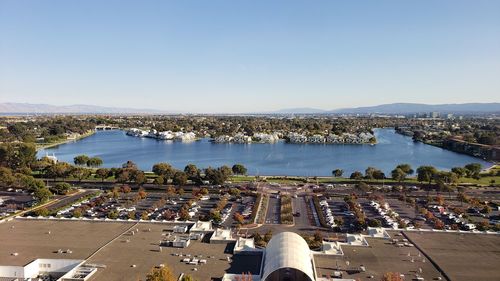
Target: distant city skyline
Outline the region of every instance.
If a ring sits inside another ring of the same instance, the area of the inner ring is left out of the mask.
[[[316,1],[105,1],[14,1],[0,0],[0,102],[12,102],[60,105],[85,104],[114,107],[147,108],[178,112],[214,112],[227,113],[272,111],[287,108],[315,108],[327,110],[402,102],[433,104],[480,102],[500,102],[500,1],[362,1],[356,2]]]

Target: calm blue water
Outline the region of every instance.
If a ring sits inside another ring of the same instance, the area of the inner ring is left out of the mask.
[[[236,163],[243,163],[248,169],[250,174],[271,175],[328,176],[334,168],[340,168],[345,171],[344,175],[348,175],[355,170],[364,171],[369,165],[381,169],[387,174],[399,163],[409,163],[415,168],[421,165],[432,165],[440,169],[449,169],[456,166],[461,166],[473,162],[478,162],[486,166],[492,165],[480,159],[456,153],[420,143],[413,142],[411,138],[397,134],[391,129],[377,129],[375,133],[379,144],[373,145],[289,144],[281,142],[274,144],[217,144],[204,140],[188,143],[165,141],[127,136],[123,131],[101,131],[85,139],[38,151],[38,157],[54,153],[59,160],[71,162],[76,155],[82,154],[101,157],[104,162],[104,167],[119,167],[128,160],[135,162],[141,169],[151,170],[153,164],[160,162],[167,162],[180,169],[189,163],[193,163],[202,168],[210,166],[232,165]]]

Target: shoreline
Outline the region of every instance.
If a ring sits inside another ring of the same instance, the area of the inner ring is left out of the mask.
[[[77,138],[73,139],[68,139],[60,141],[53,143],[46,144],[36,145],[36,151],[38,152],[41,150],[54,147],[57,146],[69,143],[73,141],[78,141],[85,138],[89,137],[95,134],[95,130],[93,130],[90,132],[82,135]]]
[[[428,145],[443,149],[444,150],[453,152],[459,154],[466,155],[483,160],[484,161],[489,162],[495,165],[499,164],[499,162],[493,159],[483,158],[479,156],[462,151],[456,150],[451,149],[442,145],[437,144],[432,142],[428,142],[421,140],[414,140],[412,141],[417,142]],[[395,133],[411,138],[413,137],[408,135],[407,135],[398,131],[399,130],[395,130]],[[470,145],[474,145],[474,143],[470,143]]]

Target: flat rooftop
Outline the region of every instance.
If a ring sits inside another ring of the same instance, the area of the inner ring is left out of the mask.
[[[345,256],[337,256],[315,255],[314,257],[316,274],[318,278],[332,276],[338,267],[343,274],[343,278],[347,279],[366,280],[380,280],[385,272],[398,272],[405,275],[405,280],[412,280],[416,273],[427,280],[431,280],[441,275],[437,269],[428,261],[422,262],[424,254],[420,253],[421,257],[418,257],[419,251],[414,247],[398,247],[390,243],[389,240],[377,238],[366,238],[370,245],[369,247],[359,246],[351,246],[341,245]],[[354,268],[358,268],[363,265],[366,269],[366,272],[355,273]],[[403,239],[403,236],[397,236],[393,238]],[[414,262],[410,262],[413,257]],[[419,269],[423,269],[421,274]],[[411,256],[407,256],[409,252]],[[371,276],[375,278],[368,278]]]
[[[73,221],[62,222],[60,221],[36,220],[24,220],[16,219],[8,222],[0,223],[0,264],[4,265],[23,266],[38,258],[65,259],[85,259],[95,251],[126,230],[126,229],[132,225],[123,223],[108,223]],[[60,249],[64,251],[69,249],[73,253],[56,253]],[[11,254],[17,252],[17,257]]]
[[[16,219],[0,224],[0,265],[25,265],[37,258],[81,259],[86,260],[86,264],[92,264],[99,265],[97,272],[89,280],[144,280],[148,272],[154,267],[163,264],[171,268],[176,277],[183,273],[192,275],[196,280],[209,280],[215,278],[221,278],[226,272],[236,274],[247,273],[258,274],[261,266],[261,254],[249,255],[232,255],[234,243],[211,244],[204,242],[192,240],[190,245],[186,248],[162,247],[162,251],[159,250],[159,242],[167,237],[167,233],[171,233],[172,226],[166,224],[115,222],[99,222],[44,220],[32,220]],[[207,259],[207,264],[189,265],[181,261],[187,256],[201,256],[197,259]],[[60,249],[64,251],[70,249],[72,253],[56,253]],[[131,229],[135,230],[135,234],[131,235]],[[16,252],[18,256],[12,256]]]
[[[156,224],[139,224],[135,229],[140,230],[134,235],[124,235],[110,244],[90,259],[86,263],[107,265],[105,269],[100,269],[90,280],[134,280],[145,279],[146,274],[154,267],[163,264],[172,269],[176,277],[183,273],[192,275],[196,280],[210,280],[214,278],[221,278],[225,272],[235,272],[240,273],[248,271],[258,273],[260,268],[260,256],[242,256],[238,255],[233,257],[232,252],[235,243],[223,244],[210,244],[192,240],[188,248],[163,247],[160,253],[158,243],[165,238],[162,234],[166,233],[166,225]],[[186,255],[195,256],[199,259],[206,259],[208,264],[200,265],[190,265],[182,262]],[[184,256],[178,256],[174,254],[181,254]],[[229,262],[226,257],[231,257]]]
[[[452,233],[415,232],[405,232],[406,235],[417,245],[449,276],[451,280],[463,281],[474,280],[498,280],[500,273],[500,236],[488,234]]]

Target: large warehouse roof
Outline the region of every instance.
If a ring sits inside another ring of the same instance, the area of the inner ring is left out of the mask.
[[[281,232],[283,233],[276,234],[270,241],[267,246],[265,256],[264,272],[262,280],[266,280],[269,275],[278,270],[284,268],[290,268],[298,270],[308,276],[311,281],[314,281],[313,265],[311,259],[311,253],[305,240],[297,234],[292,232]]]

